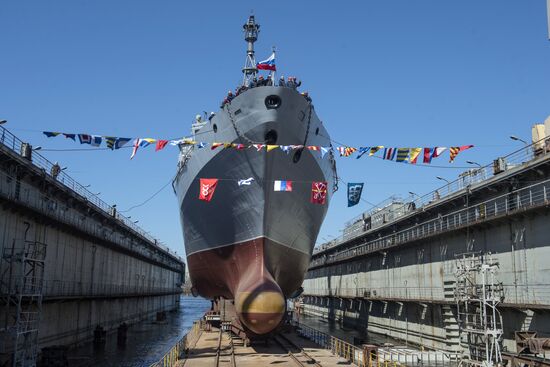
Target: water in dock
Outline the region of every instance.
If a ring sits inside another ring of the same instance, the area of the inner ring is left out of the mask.
[[[179,340],[189,331],[194,321],[202,317],[206,310],[210,309],[210,301],[200,298],[182,296],[179,309],[173,313],[168,313],[166,321],[158,323],[151,320],[132,325],[128,328],[126,348],[117,347],[117,332],[107,335],[105,347],[99,350],[94,348],[92,343],[87,344],[69,353],[69,367],[86,367],[90,366],[107,367],[147,367],[158,360]]]

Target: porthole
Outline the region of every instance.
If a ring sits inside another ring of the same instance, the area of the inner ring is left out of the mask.
[[[301,158],[302,153],[303,149],[304,148],[301,148],[296,150],[293,156],[293,163],[298,163]]]
[[[279,108],[282,102],[280,97],[275,95],[270,95],[265,98],[265,104],[268,109],[274,109]]]
[[[217,133],[217,125],[215,124],[213,124],[213,129],[214,133]]]
[[[274,130],[270,130],[265,134],[264,141],[265,139],[265,144],[273,145],[276,144],[278,136],[277,132]]]
[[[319,128],[317,127],[315,131],[315,135],[318,135],[319,133]]]

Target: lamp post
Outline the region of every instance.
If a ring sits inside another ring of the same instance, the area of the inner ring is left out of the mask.
[[[448,180],[440,176],[436,176],[437,179],[443,181],[445,181],[447,185],[446,186],[447,190],[447,194],[449,194],[451,190],[451,182]]]
[[[1,120],[0,121],[0,125],[7,123],[7,120],[3,119]]]
[[[421,197],[417,194],[413,192],[409,191],[409,194],[414,197],[415,196],[419,198]]]
[[[477,168],[482,168],[482,167],[479,163],[472,161],[466,161],[466,163],[473,165],[475,165],[479,167]]]
[[[510,139],[517,141],[520,141],[524,143],[525,145],[529,145],[526,141],[514,135],[512,135],[511,134]]]

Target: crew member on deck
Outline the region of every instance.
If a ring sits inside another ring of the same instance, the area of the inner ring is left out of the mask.
[[[258,86],[258,81],[256,77],[254,77],[251,82],[250,84],[250,88],[253,88]]]
[[[233,92],[230,90],[229,89],[227,96],[223,101],[220,107],[221,108],[222,108],[227,104],[231,102],[234,98]]]
[[[305,92],[299,93],[309,102],[313,101],[312,100],[309,96],[308,92],[306,90]]]

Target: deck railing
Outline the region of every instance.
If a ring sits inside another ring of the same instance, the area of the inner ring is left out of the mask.
[[[113,206],[106,203],[84,186],[76,181],[64,171],[62,169],[57,176],[56,180],[92,204],[98,209],[110,215],[116,212],[116,219],[120,220],[123,224],[151,243],[163,251],[168,253],[172,256],[182,260],[180,256],[165,245],[138,226],[129,218],[115,211]],[[2,126],[0,126],[0,145],[20,155],[28,145],[22,141]],[[46,158],[36,151],[33,151],[29,146],[27,154],[34,166],[45,174],[51,174],[54,164]]]
[[[504,174],[508,170],[520,168],[527,164],[537,160],[543,161],[548,159],[548,153],[550,150],[550,138],[545,138],[531,144],[523,147],[484,166],[474,167],[461,174],[458,178],[422,196],[416,195],[412,195],[405,199],[399,199],[399,201],[405,203],[399,208],[395,208],[393,211],[403,213],[393,220],[398,220],[402,217],[449,197],[483,182],[498,175]],[[319,248],[315,250],[314,254],[324,251],[363,235],[365,231],[361,231],[352,235],[342,235],[335,238],[328,242],[323,249]],[[351,219],[346,224],[346,228],[364,216],[372,216],[394,201],[396,197],[391,197],[376,205],[370,210]]]
[[[353,257],[375,252],[416,240],[423,239],[431,236],[458,229],[495,218],[512,214],[536,207],[549,205],[550,201],[550,180],[546,180],[501,195],[482,202],[409,227],[395,233],[343,250],[330,254],[317,255],[310,263],[310,268],[353,258]]]
[[[402,347],[378,347],[370,345],[362,348],[303,324],[293,322],[297,327],[297,333],[311,340],[320,346],[330,350],[332,354],[339,356],[360,367],[385,367],[418,366],[432,367],[441,366],[458,366],[461,357],[460,353],[437,350],[418,350]]]

